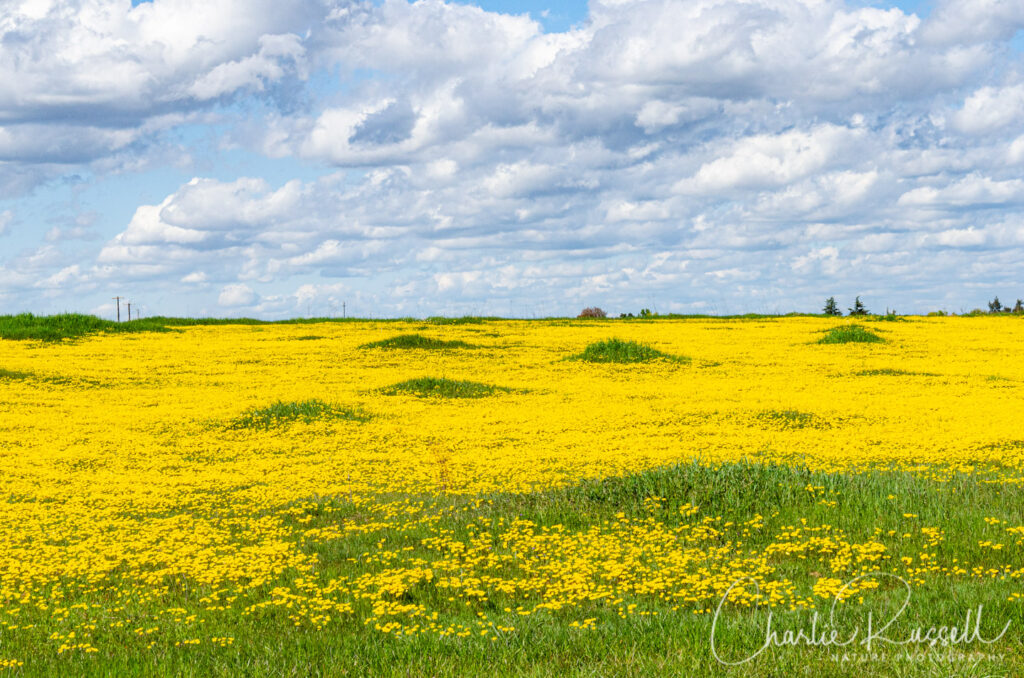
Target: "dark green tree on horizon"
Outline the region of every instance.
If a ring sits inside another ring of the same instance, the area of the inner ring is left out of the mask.
[[[841,310],[839,309],[834,297],[833,295],[826,300],[825,305],[823,309],[824,314],[831,316],[841,316],[842,314]]]
[[[855,304],[853,308],[848,308],[849,315],[854,316],[859,316],[868,315],[869,312],[861,301],[858,294],[855,300]]]

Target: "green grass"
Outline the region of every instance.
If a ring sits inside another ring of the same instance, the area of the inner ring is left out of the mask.
[[[451,325],[474,324],[481,324],[488,321],[502,320],[498,317],[488,316],[467,316],[455,317],[431,316],[426,319],[427,322],[434,325]]]
[[[300,340],[304,341],[309,340],[317,340],[325,338],[323,336],[315,335],[303,335],[290,338],[293,340]]]
[[[24,380],[34,376],[30,373],[21,371],[11,370],[0,368],[0,381],[9,380]]]
[[[391,322],[415,322],[415,318],[383,318],[379,319],[322,317],[314,318],[299,318],[275,321],[268,321],[249,318],[191,318],[152,316],[137,320],[116,322],[85,314],[69,313],[46,316],[39,316],[28,313],[0,316],[0,339],[55,342],[67,339],[72,340],[103,332],[116,333],[159,332],[172,331],[176,327],[236,325],[308,324],[329,323]]]
[[[409,394],[421,397],[458,398],[479,398],[505,392],[512,392],[509,388],[491,385],[470,381],[463,381],[444,378],[422,377],[401,382],[382,389],[382,393],[389,395]]]
[[[570,356],[565,360],[605,363],[638,363],[659,360],[678,362],[690,362],[688,357],[666,354],[646,344],[613,338],[588,345],[581,353]]]
[[[101,319],[95,316],[71,313],[47,316],[37,316],[27,313],[22,314],[0,316],[0,339],[19,340],[35,340],[49,342],[54,342],[66,339],[75,339],[101,332],[120,333],[169,331],[167,327],[156,319],[149,318],[118,323]]]
[[[468,626],[482,613],[497,624],[517,627],[496,641],[475,636],[464,639],[384,636],[353,618],[337,618],[322,631],[292,625],[285,610],[244,617],[205,611],[201,645],[177,648],[172,641],[200,635],[197,631],[164,623],[136,603],[138,627],[161,626],[156,647],[146,651],[131,626],[96,630],[103,652],[93,655],[73,651],[58,655],[43,634],[21,632],[5,636],[0,658],[15,657],[27,662],[14,676],[308,676],[509,676],[560,677],[635,676],[845,678],[872,676],[908,678],[1024,676],[1023,607],[1006,599],[1020,588],[1020,580],[963,576],[913,584],[910,605],[888,636],[901,639],[909,629],[962,623],[965,611],[983,604],[986,636],[1010,620],[1010,633],[996,645],[959,648],[993,655],[950,667],[939,664],[947,648],[920,648],[928,659],[908,662],[890,648],[890,660],[835,662],[826,647],[775,647],[748,663],[726,669],[710,653],[711,615],[697,615],[655,595],[624,596],[655,615],[619,618],[603,600],[577,608],[524,617],[502,611],[508,602],[495,590],[473,604],[448,600],[448,591],[431,583],[405,592],[399,602],[420,604]],[[1024,525],[1024,488],[989,484],[965,473],[940,483],[898,471],[829,474],[796,467],[741,462],[713,465],[686,463],[618,477],[581,480],[567,487],[529,493],[425,498],[424,509],[439,518],[425,522],[405,521],[401,529],[383,529],[303,546],[318,561],[317,576],[324,581],[356,577],[369,567],[362,558],[383,548],[402,554],[406,566],[420,558],[426,568],[436,556],[423,542],[441,532],[463,541],[491,537],[489,525],[525,520],[550,529],[598,530],[621,513],[641,530],[646,520],[655,519],[671,530],[682,524],[679,508],[685,504],[700,506],[700,514],[738,523],[764,515],[765,527],[744,538],[744,548],[757,551],[793,527],[829,525],[852,540],[867,540],[880,531],[889,547],[915,554],[926,549],[937,564],[947,565],[956,557],[984,565],[991,555],[977,546],[988,516],[1013,525]],[[730,658],[759,646],[765,636],[765,612],[726,607],[719,621],[717,646]],[[332,527],[347,519],[376,520],[342,497],[315,497],[302,501],[305,513],[284,518],[285,524],[299,532]],[[779,553],[771,558],[779,573],[808,590],[833,556],[826,552],[821,556]],[[208,593],[206,586],[171,586],[154,608],[197,607],[195,599]],[[810,629],[811,613],[775,610],[775,629]],[[52,612],[24,604],[17,623],[27,625],[52,619]],[[917,526],[941,527],[946,539],[928,548]],[[887,587],[874,594],[883,608],[902,602],[902,592]],[[589,617],[599,620],[594,631],[571,630],[568,622]],[[208,644],[207,636],[231,636],[236,642],[226,649]],[[879,564],[883,571],[899,572],[896,558]],[[75,598],[60,602],[74,613]],[[500,541],[494,540],[496,555],[503,553]],[[398,566],[389,560],[378,568]]]
[[[377,348],[388,349],[419,349],[436,350],[466,348],[474,348],[474,346],[460,340],[444,340],[428,337],[418,334],[403,334],[386,339],[368,343],[361,345],[360,348],[367,349]]]
[[[816,343],[823,344],[864,343],[881,343],[885,341],[881,337],[860,325],[852,324],[835,327],[827,331]]]
[[[369,416],[353,408],[341,406],[315,399],[298,402],[286,402],[278,401],[266,407],[248,409],[228,425],[230,429],[270,429],[280,425],[298,421],[309,423],[318,420],[368,421]]]

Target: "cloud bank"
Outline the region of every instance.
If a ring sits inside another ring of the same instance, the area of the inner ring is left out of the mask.
[[[896,9],[869,8],[822,0],[591,1],[587,20],[565,33],[547,33],[527,16],[508,16],[434,0],[374,3],[157,1],[147,5],[96,1],[9,3],[0,26],[0,164],[12,209],[0,212],[0,234],[15,227],[19,195],[69,172],[141,172],[165,157],[169,134],[185,125],[216,124],[223,148],[243,149],[261,159],[250,172],[180,181],[92,245],[46,242],[0,259],[0,305],[25,292],[49,299],[132,288],[182,313],[180,298],[192,299],[191,311],[272,316],[334,311],[342,302],[361,315],[477,312],[512,315],[570,313],[597,303],[609,309],[720,312],[816,310],[825,296],[859,294],[876,305],[911,311],[980,306],[989,293],[1024,296],[1024,181],[1024,63],[1010,42],[1024,26],[1024,9],[1007,2],[940,3],[926,20]],[[281,180],[274,162],[319,168],[317,176]]]

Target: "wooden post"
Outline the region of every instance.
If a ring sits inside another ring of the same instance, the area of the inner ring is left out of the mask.
[[[117,322],[120,322],[120,303],[121,297],[117,296],[112,299],[116,300],[117,308]]]

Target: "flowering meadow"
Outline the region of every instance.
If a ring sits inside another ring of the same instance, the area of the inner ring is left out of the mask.
[[[99,333],[64,341],[0,339],[0,675],[813,675],[1024,675],[1024,321],[1015,317],[866,318],[857,324],[878,341],[821,342],[851,320],[814,317],[753,317],[721,319],[374,321],[168,326],[165,331]],[[807,643],[756,650],[764,644],[767,612],[777,628],[809,628],[814,614],[842,607],[844,638],[863,626],[863,608],[898,610],[906,595],[910,603],[869,655],[859,641],[840,649]],[[960,643],[903,642],[917,629],[978,622],[978,605],[985,607],[976,638]],[[612,338],[651,349],[634,360],[605,360],[585,352]]]

